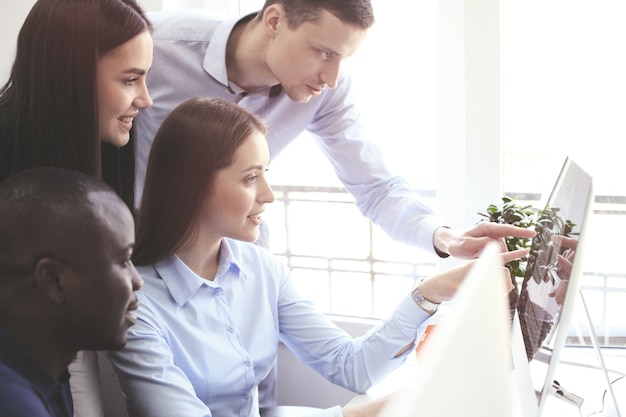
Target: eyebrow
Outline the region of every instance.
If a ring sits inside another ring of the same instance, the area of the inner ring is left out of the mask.
[[[136,68],[131,68],[124,71],[122,72],[124,73],[140,75],[144,75],[148,72],[147,71],[140,68],[138,68],[134,67]]]
[[[261,165],[255,165],[251,166],[241,170],[242,173],[255,170],[264,170],[265,168]]]
[[[125,253],[129,251],[134,252],[135,243],[134,241],[121,248],[120,251],[121,252]]]

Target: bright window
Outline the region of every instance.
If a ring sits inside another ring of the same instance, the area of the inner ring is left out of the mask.
[[[503,135],[505,156],[504,173],[505,189],[512,192],[546,192],[551,183],[544,178],[554,178],[565,156],[569,155],[593,176],[597,199],[585,258],[583,292],[598,333],[604,338],[603,343],[625,346],[626,342],[626,326],[622,320],[626,315],[626,269],[623,262],[624,245],[622,235],[626,228],[626,167],[621,150],[626,134],[626,57],[623,52],[626,35],[626,2],[619,0],[575,0],[526,1],[504,0],[502,10]],[[577,320],[584,332],[587,320],[580,316]]]

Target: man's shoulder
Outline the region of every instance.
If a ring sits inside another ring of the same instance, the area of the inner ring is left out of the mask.
[[[45,416],[49,415],[47,408],[34,387],[28,380],[11,368],[4,364],[0,363],[0,415],[16,417],[23,416]]]
[[[168,39],[196,41],[207,40],[210,38],[217,27],[229,17],[223,13],[202,9],[184,9],[182,10],[173,10],[153,11],[148,13],[148,17],[154,28],[153,38],[155,41]]]

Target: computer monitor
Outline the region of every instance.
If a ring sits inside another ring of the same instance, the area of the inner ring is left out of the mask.
[[[582,400],[573,395],[568,395],[565,387],[560,387],[554,379],[555,370],[561,352],[565,345],[582,274],[582,261],[584,256],[585,234],[594,196],[592,177],[570,158],[566,158],[556,182],[537,221],[537,236],[533,239],[525,274],[513,320],[512,335],[512,348],[517,388],[523,417],[539,417],[550,394],[557,393],[566,399],[575,403]],[[571,262],[571,270],[564,269],[565,262],[559,261],[559,255],[564,256]],[[566,238],[570,243],[563,242],[562,237]],[[572,241],[576,244],[568,249]]]

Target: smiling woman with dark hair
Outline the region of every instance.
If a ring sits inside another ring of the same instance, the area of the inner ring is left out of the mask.
[[[38,0],[29,13],[19,33],[16,56],[9,79],[0,90],[0,180],[11,174],[30,167],[43,166],[57,166],[77,170],[103,179],[113,187],[131,207],[134,193],[134,144],[128,145],[132,123],[139,110],[152,105],[145,83],[145,76],[152,63],[152,26],[135,0]]]

